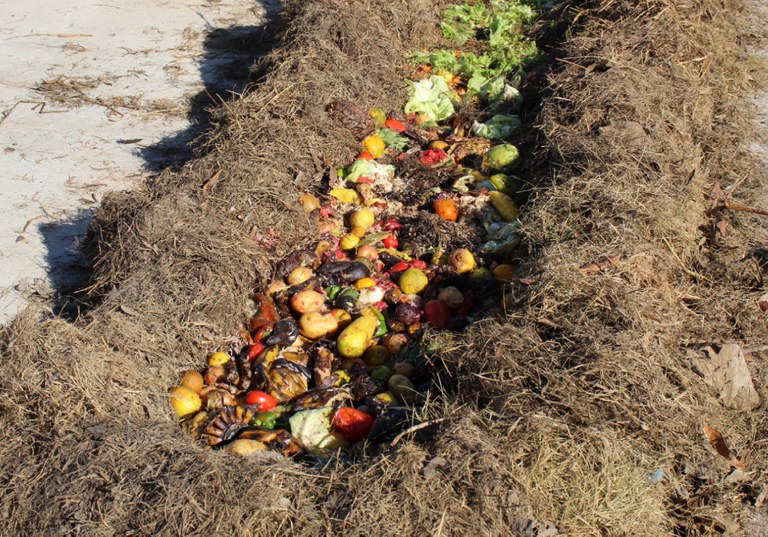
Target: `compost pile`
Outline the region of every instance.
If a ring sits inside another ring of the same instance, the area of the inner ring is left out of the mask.
[[[513,280],[515,248],[520,244],[517,195],[524,182],[510,173],[520,164],[518,147],[506,142],[522,125],[517,112],[524,101],[518,87],[524,62],[535,58],[537,48],[520,33],[535,15],[532,8],[516,1],[457,5],[444,10],[443,33],[455,43],[472,47],[476,52],[448,49],[413,54],[415,69],[402,119],[349,101],[332,101],[327,112],[340,124],[362,137],[357,159],[328,177],[328,191],[320,197],[304,192],[297,201],[315,222],[322,240],[286,256],[272,271],[272,280],[253,297],[253,315],[241,332],[241,341],[208,357],[208,367],[202,371],[188,370],[170,400],[182,420],[182,427],[195,439],[245,457],[268,449],[290,457],[323,456],[366,440],[375,443],[391,440],[409,426],[420,430],[415,411],[450,387],[449,373],[431,356],[438,347],[423,340],[425,331],[461,331],[479,318],[504,313],[503,285]],[[474,249],[451,247],[457,242],[469,244]]]
[[[490,53],[492,31],[515,26],[493,21],[495,0],[472,2],[450,18],[431,1],[305,0],[284,2],[284,26],[272,52],[257,65],[255,89],[217,109],[204,153],[177,170],[166,170],[140,190],[108,196],[90,228],[86,246],[95,271],[87,310],[75,323],[29,311],[0,332],[4,371],[0,378],[0,508],[7,535],[475,535],[649,535],[759,535],[766,501],[765,338],[766,217],[734,206],[766,208],[765,172],[741,146],[750,128],[742,98],[759,72],[741,50],[740,1],[692,2],[674,0],[561,2],[530,30],[550,60],[528,68],[520,84],[524,107],[492,110],[487,96],[513,93],[517,69],[505,70],[505,84],[486,84],[505,57]],[[525,179],[523,188],[482,171],[487,149],[507,143],[520,149],[519,165],[510,173]],[[401,323],[393,297],[411,268],[423,272],[428,286],[404,300],[419,322]],[[297,344],[277,339],[302,325],[298,295],[316,306],[313,337],[336,324],[338,332]],[[725,361],[751,373],[745,403],[721,392]],[[493,187],[521,203],[520,221],[505,222],[492,202]],[[198,441],[181,429],[168,392],[182,383],[193,388],[182,422]],[[340,353],[339,338],[356,321],[365,353],[348,359]],[[318,437],[341,449],[311,447],[297,418],[317,411]],[[219,416],[234,437],[213,450],[205,432]],[[438,299],[449,306],[444,330],[427,320],[426,305]],[[464,248],[478,266],[465,274],[452,269],[449,256]],[[517,113],[524,127],[497,141],[486,137],[493,127],[512,126]],[[374,441],[374,421],[393,410],[392,427]],[[450,111],[432,127],[418,121],[421,114]],[[393,338],[410,340],[396,355],[381,350]],[[318,408],[288,409],[287,403],[305,397]],[[383,304],[364,302],[378,288],[385,292]],[[260,413],[280,395],[279,415]],[[308,275],[313,282],[292,294],[287,290]],[[476,301],[465,315],[457,293]],[[476,103],[451,95],[481,91]],[[411,381],[389,385],[389,372]],[[424,107],[403,109],[423,94]],[[448,99],[431,99],[446,84]],[[238,439],[244,455],[230,456]],[[368,387],[379,393],[354,399]]]

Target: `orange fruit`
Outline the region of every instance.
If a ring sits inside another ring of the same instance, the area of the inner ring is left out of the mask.
[[[384,153],[386,147],[382,138],[376,135],[371,135],[362,140],[362,152],[368,152],[375,158],[381,157]]]

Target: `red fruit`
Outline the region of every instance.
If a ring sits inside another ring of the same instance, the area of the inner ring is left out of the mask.
[[[247,355],[248,359],[251,360],[255,359],[266,347],[262,344],[257,342],[248,346]]]
[[[397,263],[390,269],[390,273],[401,272],[407,270],[411,266],[409,262],[403,261],[401,261]]]
[[[382,242],[385,248],[391,248],[396,249],[399,243],[396,237],[390,234],[382,240]]]
[[[400,121],[395,119],[390,118],[385,121],[384,126],[388,128],[397,132],[402,132],[407,130],[407,126]]]
[[[354,443],[365,439],[368,435],[372,427],[374,421],[373,417],[352,407],[341,407],[335,414],[332,421],[332,425],[335,431],[339,433],[350,442]]]
[[[334,215],[334,212],[330,205],[326,204],[327,205],[322,205],[319,210],[319,215],[320,213],[321,218],[328,218]]]
[[[419,162],[427,166],[434,166],[444,161],[450,157],[444,150],[440,149],[428,149],[428,150],[420,152],[420,156],[418,158]]]
[[[424,305],[424,321],[439,330],[445,329],[452,316],[449,306],[441,300],[436,299],[428,302]]]
[[[255,405],[257,410],[260,412],[267,412],[273,410],[277,405],[277,400],[272,396],[262,391],[250,391],[246,396],[246,404],[251,405]]]
[[[372,178],[362,176],[357,179],[356,183],[360,183],[371,184],[374,182]]]
[[[425,262],[421,260],[417,259],[410,262],[410,266],[421,270],[425,270],[428,266],[426,262]]]
[[[393,219],[391,219],[386,221],[382,224],[382,228],[386,231],[393,232],[398,230],[402,228],[402,224],[400,224],[397,220]]]
[[[274,324],[271,323],[260,326],[252,336],[252,338],[255,342],[259,342],[269,335],[272,331]]]
[[[356,158],[356,159],[360,160],[358,159],[374,160],[374,156],[368,151],[362,151]]]

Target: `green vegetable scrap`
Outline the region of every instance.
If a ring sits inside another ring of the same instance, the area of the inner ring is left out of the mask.
[[[385,145],[398,151],[402,151],[409,146],[409,139],[399,134],[394,130],[386,128],[382,128],[377,130],[375,134],[381,138]]]
[[[359,159],[346,168],[345,172],[345,180],[351,183],[356,183],[360,177],[368,177],[372,179],[385,179],[393,177],[395,173],[395,166],[389,165],[381,164],[373,160],[363,159]]]
[[[312,453],[322,453],[326,451],[332,451],[346,446],[347,442],[342,437],[331,432],[331,423],[335,409],[329,407],[296,412],[289,420],[292,434],[297,439]]]
[[[411,87],[408,101],[404,109],[407,114],[418,114],[423,115],[432,123],[437,123],[451,117],[454,113],[454,107],[452,99],[456,98],[456,94],[447,84],[443,77],[433,75],[426,79],[415,82],[410,82]]]
[[[475,121],[472,127],[473,132],[477,135],[494,141],[506,139],[521,126],[520,118],[516,115],[494,115],[489,121],[482,123]]]

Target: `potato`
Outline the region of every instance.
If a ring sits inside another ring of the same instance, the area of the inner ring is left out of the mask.
[[[409,379],[414,376],[415,369],[414,365],[408,362],[400,362],[393,365],[393,372],[396,374],[401,375]]]
[[[329,313],[336,319],[339,328],[345,328],[352,322],[352,318],[349,312],[342,309],[334,308]]]
[[[247,457],[254,453],[267,450],[268,448],[265,444],[256,440],[248,439],[236,439],[226,446],[226,449],[229,453],[243,457]]]
[[[302,283],[309,279],[314,275],[311,269],[307,267],[300,266],[293,269],[287,278],[287,283],[290,285],[297,285]]]
[[[340,354],[346,358],[356,358],[362,356],[369,345],[375,332],[377,325],[377,319],[374,317],[362,316],[355,320],[348,326],[344,330],[340,335],[337,341],[337,347]]]
[[[308,289],[294,294],[290,301],[291,308],[297,313],[302,314],[313,311],[320,311],[323,309],[325,302],[325,296],[322,294],[310,289]]]
[[[318,339],[334,332],[338,329],[338,323],[333,314],[329,313],[325,314],[317,311],[310,311],[301,316],[298,323],[301,335],[309,339]]]

